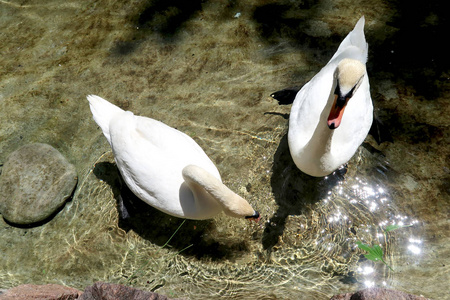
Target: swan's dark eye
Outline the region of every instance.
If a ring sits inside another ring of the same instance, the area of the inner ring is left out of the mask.
[[[334,94],[340,96],[341,94],[339,80],[337,80],[336,88],[335,89]]]
[[[348,93],[347,92],[346,98],[351,98],[354,94],[358,85],[358,84],[354,86],[353,87]]]

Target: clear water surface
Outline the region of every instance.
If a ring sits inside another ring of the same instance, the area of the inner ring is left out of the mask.
[[[333,295],[373,286],[392,288],[436,299],[448,298],[449,266],[449,75],[447,51],[443,44],[447,36],[448,18],[440,2],[424,1],[412,12],[407,1],[238,1],[138,1],[32,1],[0,0],[0,164],[19,146],[33,142],[50,143],[76,165],[79,181],[74,197],[53,220],[37,228],[15,228],[0,219],[0,288],[8,288],[23,283],[59,283],[82,289],[98,280],[131,285],[175,297],[194,299],[228,298],[245,299],[326,299]],[[226,184],[245,198],[262,213],[262,220],[257,224],[221,216],[209,221],[186,221],[168,244],[162,247],[183,221],[144,206],[131,221],[119,220],[117,206],[120,182],[109,146],[91,117],[86,96],[92,92],[138,114],[155,118],[188,134],[197,141],[216,164]],[[369,136],[343,172],[320,179],[311,178],[297,170],[290,157],[286,140],[289,106],[280,106],[268,95],[285,87],[302,86],[325,64],[362,14],[366,19],[365,33],[369,46],[368,68],[375,111],[391,132],[394,142],[379,145]],[[366,260],[356,245],[357,241],[382,246],[388,266]],[[383,229],[392,224],[413,225],[388,232]]]

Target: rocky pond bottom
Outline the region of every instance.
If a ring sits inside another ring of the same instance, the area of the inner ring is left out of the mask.
[[[29,284],[16,287],[6,291],[0,291],[0,299],[5,300],[24,300],[35,299],[58,300],[116,300],[120,299],[133,300],[176,300],[157,293],[145,291],[118,284],[114,284],[97,282],[91,286],[87,286],[83,292],[76,289],[55,284],[39,285],[33,285]],[[376,288],[369,288],[353,293],[348,293],[333,296],[330,300],[362,300],[366,299],[377,300],[383,300],[387,299],[398,300],[429,300],[426,298],[409,294],[403,292],[386,289]],[[176,298],[180,300],[187,298]]]
[[[0,180],[0,213],[4,219],[13,225],[18,226],[32,227],[40,225],[51,219],[72,195],[77,183],[77,176],[75,167],[71,164],[55,149],[47,144],[36,143],[26,145],[13,152],[7,159],[2,169]]]
[[[409,3],[378,1],[356,6],[354,1],[150,1],[36,1],[0,1],[0,121],[0,177],[8,173],[7,158],[21,147],[35,143],[51,145],[74,167],[78,178],[74,191],[50,218],[28,226],[21,226],[7,221],[7,213],[0,218],[0,288],[7,289],[26,283],[67,285],[81,291],[99,281],[130,286],[174,298],[207,299],[216,298],[257,299],[323,299],[371,287],[387,288],[435,299],[445,299],[448,295],[450,242],[448,214],[449,194],[449,78],[447,51],[438,42],[447,34],[446,11],[439,3],[420,2],[414,15],[409,14]],[[117,206],[122,184],[108,144],[92,118],[86,98],[87,94],[96,94],[127,110],[159,120],[189,135],[202,147],[218,168],[226,185],[243,197],[262,214],[262,220],[256,224],[220,215],[212,220],[186,221],[168,216],[136,201],[131,219],[121,220]],[[303,85],[315,75],[334,53],[339,43],[363,14],[366,20],[365,33],[369,44],[368,71],[375,112],[389,130],[393,142],[378,144],[369,136],[346,167],[325,178],[312,178],[301,173],[292,162],[286,139],[290,106],[280,106],[268,96],[281,89]]]
[[[117,206],[121,183],[111,152],[102,155],[78,184],[74,197],[54,218],[44,225],[30,228],[16,228],[4,222],[1,227],[4,232],[3,245],[15,245],[2,248],[6,256],[18,259],[21,263],[16,272],[3,277],[5,285],[12,287],[31,277],[35,283],[57,282],[81,289],[97,280],[119,283],[139,287],[173,297],[184,297],[207,298],[211,295],[241,298],[248,298],[267,286],[276,286],[277,290],[267,290],[259,299],[271,299],[280,294],[284,297],[325,298],[339,291],[356,290],[360,284],[394,287],[398,284],[392,274],[402,273],[410,264],[419,265],[413,251],[422,251],[421,241],[408,239],[421,226],[417,220],[401,213],[401,209],[395,205],[389,192],[390,186],[374,179],[369,183],[361,163],[369,152],[364,148],[349,166],[345,175],[338,173],[323,179],[308,178],[289,166],[290,175],[284,177],[285,190],[279,192],[284,200],[272,217],[263,223],[255,224],[222,216],[210,221],[186,221],[168,216],[135,199],[135,209],[129,219],[124,220],[119,217]],[[372,262],[364,258],[355,244],[359,241],[369,244],[382,244],[387,265]],[[320,203],[297,205],[299,193],[319,193],[323,199]],[[410,226],[391,231],[384,230],[391,224],[402,224]],[[382,161],[375,161],[368,169],[380,169]],[[383,176],[394,176],[388,172],[377,170]],[[10,260],[9,267],[18,266]]]

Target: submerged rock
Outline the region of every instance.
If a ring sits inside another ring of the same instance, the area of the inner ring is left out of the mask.
[[[85,292],[69,287],[56,284],[37,285],[31,284],[25,284],[6,290],[0,290],[0,300],[26,300],[35,299],[58,300],[117,300],[121,299],[132,300],[176,300],[157,293],[140,290],[130,287],[118,284],[113,284],[100,282],[96,282],[91,286],[86,287]]]
[[[46,144],[37,143],[26,145],[13,152],[7,159],[3,167],[0,179],[0,212],[6,220],[12,223],[20,225],[27,225],[43,221],[47,219],[61,208],[72,193],[77,183],[77,176],[75,167],[71,164],[55,149],[51,146]]]
[[[97,282],[92,286],[87,287],[82,295],[78,300],[114,300],[118,299],[137,300],[170,300],[170,298],[153,292],[149,292],[140,290],[130,287],[123,285],[117,284],[113,284],[101,282]]]
[[[412,295],[401,291],[379,288],[366,288],[368,289],[361,290],[354,293],[349,293],[337,295],[334,296],[329,300],[378,300],[376,299],[383,300],[387,299],[392,300],[427,300],[429,299],[421,296]]]
[[[8,290],[3,293],[0,293],[0,300],[26,300],[35,299],[58,300],[72,300],[77,299],[83,293],[76,289],[70,287],[53,284],[40,285],[28,284],[23,284]]]

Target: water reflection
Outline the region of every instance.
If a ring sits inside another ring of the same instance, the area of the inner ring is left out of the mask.
[[[349,214],[353,216],[349,221],[353,226],[359,227],[354,231],[353,242],[361,241],[370,247],[374,245],[379,245],[383,251],[382,260],[386,261],[386,265],[379,261],[370,261],[361,255],[355,270],[355,275],[358,281],[366,288],[376,286],[384,287],[393,285],[393,270],[404,268],[406,263],[404,257],[420,254],[423,246],[420,238],[409,236],[418,229],[419,221],[401,212],[402,208],[397,206],[398,200],[393,198],[390,181],[379,180],[375,177],[369,178],[360,174],[351,179],[350,175],[346,181],[341,184],[332,195],[338,195],[341,199],[347,201],[348,206],[344,208],[350,210],[345,213],[341,207],[329,218],[329,222],[343,221],[344,217],[347,221]],[[363,224],[359,223],[357,211],[367,219]],[[368,254],[364,251],[359,251],[363,254]],[[354,249],[358,249],[355,244]]]

